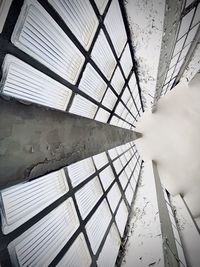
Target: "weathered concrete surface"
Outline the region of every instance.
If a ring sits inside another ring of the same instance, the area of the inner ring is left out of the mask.
[[[133,140],[136,138],[136,134],[132,131],[105,124],[78,116],[59,111],[33,105],[25,105],[14,100],[8,101],[0,98],[0,187],[4,187],[28,179],[40,176],[90,156]]]

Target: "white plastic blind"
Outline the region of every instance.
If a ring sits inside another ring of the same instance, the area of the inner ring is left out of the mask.
[[[119,189],[119,187],[117,183],[115,183],[110,190],[107,195],[107,198],[111,208],[112,212],[114,213],[117,206],[119,202],[121,197],[121,193]]]
[[[90,46],[98,26],[98,21],[93,9],[89,1],[90,0],[72,0],[74,1],[66,0],[48,0],[49,2],[55,9],[62,18],[66,24],[70,29],[74,35],[75,35],[86,50],[88,50]]]
[[[127,221],[128,215],[128,211],[126,206],[124,202],[124,200],[122,200],[120,204],[119,208],[115,217],[115,218],[121,237],[123,236],[125,227]]]
[[[96,4],[98,9],[99,9],[100,14],[104,14],[103,13],[107,5],[108,1],[109,0],[94,0]]]
[[[6,55],[3,65],[2,90],[3,94],[24,100],[36,103],[50,107],[62,110],[66,110],[69,101],[72,93],[70,89],[56,81],[22,61],[11,55]]]
[[[23,6],[11,39],[12,43],[25,52],[65,79],[74,84],[75,84],[85,59],[81,53],[63,31],[52,18],[38,2],[33,0],[26,0]]]
[[[107,190],[110,185],[115,178],[111,167],[110,166],[106,167],[102,172],[101,171],[99,175],[103,186],[104,190]]]

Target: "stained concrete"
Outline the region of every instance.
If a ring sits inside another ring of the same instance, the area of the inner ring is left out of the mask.
[[[0,187],[5,187],[22,181],[40,176],[80,160],[99,153],[114,147],[128,142],[134,140],[137,136],[133,131],[124,129],[99,122],[78,116],[55,110],[35,105],[26,105],[14,100],[7,101],[0,97]]]

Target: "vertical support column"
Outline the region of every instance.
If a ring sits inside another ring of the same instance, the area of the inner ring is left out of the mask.
[[[153,161],[152,163],[155,182],[157,195],[158,207],[160,219],[161,227],[161,231],[163,239],[163,245],[164,261],[165,267],[177,267],[181,265],[179,265],[178,254],[172,227],[167,207],[162,188],[159,175],[158,172],[156,163]]]

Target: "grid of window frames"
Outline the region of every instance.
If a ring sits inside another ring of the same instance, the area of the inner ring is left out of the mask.
[[[72,1],[66,0],[30,0],[20,1],[13,0],[4,26],[2,30],[0,42],[3,42],[2,48],[4,56],[2,63],[2,86],[1,93],[7,96],[65,111],[121,127],[132,129],[142,110],[142,106],[139,85],[135,70],[132,46],[127,34],[127,21],[123,9],[123,2],[116,0],[76,0]]]
[[[140,174],[142,162],[136,150],[135,145],[131,142],[94,156],[80,161],[60,170],[51,173],[42,177],[4,189],[0,192],[1,196],[1,214],[2,222],[0,252],[2,261],[0,266],[67,266],[107,266],[114,266],[123,236],[134,194]]]
[[[198,30],[200,23],[200,5],[199,1],[194,1],[189,0],[185,1],[184,6],[182,13],[178,31],[173,53],[168,70],[164,83],[161,94],[161,96],[164,95],[176,85],[176,79],[183,64],[192,43]]]

